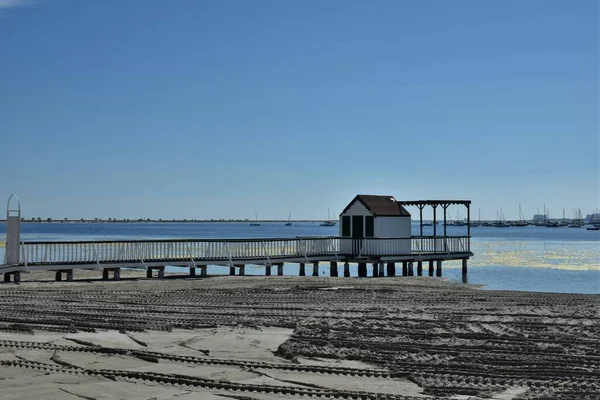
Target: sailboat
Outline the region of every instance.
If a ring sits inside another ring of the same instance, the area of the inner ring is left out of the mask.
[[[290,211],[288,218],[288,222],[284,225],[286,226],[290,226],[292,225],[291,220],[291,213]]]
[[[515,222],[511,225],[517,227],[522,227],[530,225],[524,220],[522,211],[520,202],[519,205],[519,221],[518,221]]]
[[[453,221],[447,224],[449,226],[465,226],[466,224],[466,223],[460,220],[460,217],[458,211],[457,212],[456,221]]]
[[[320,226],[336,226],[336,221],[331,220],[329,208],[328,211],[328,219],[320,224]]]
[[[260,226],[260,223],[258,221],[258,217],[256,211],[255,212],[255,216],[256,222],[250,223],[250,226]]]
[[[498,215],[498,219],[494,224],[493,222],[492,226],[502,228],[511,226],[504,221],[504,215],[502,211],[502,209],[500,209],[500,211]]]
[[[584,225],[582,216],[580,208],[578,208],[576,212],[575,210],[575,217],[571,224],[568,225],[569,228],[579,228],[583,226]]]
[[[477,222],[473,221],[470,222],[470,227],[481,227],[482,225],[481,219],[480,208],[478,211],[479,215],[478,220]]]

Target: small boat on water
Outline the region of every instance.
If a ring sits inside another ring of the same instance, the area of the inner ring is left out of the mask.
[[[331,219],[330,215],[330,211],[328,208],[328,219],[320,224],[320,226],[327,226],[331,227],[336,226],[337,222]]]
[[[291,220],[291,212],[290,212],[288,218],[288,222],[284,224],[286,225],[284,226],[290,226],[292,225]]]
[[[332,221],[324,221],[319,225],[322,226],[336,226],[336,222]]]
[[[510,223],[509,225],[505,220],[504,215],[502,209],[499,209],[501,210],[497,213],[498,219],[497,221],[491,224],[491,226],[501,228],[510,227]]]
[[[256,212],[255,211],[255,216],[256,222],[254,222],[250,223],[250,226],[259,226],[261,225],[259,221],[258,222],[258,217]]]
[[[512,223],[511,226],[516,227],[524,227],[529,225],[525,220],[524,215],[522,211],[521,205],[519,202],[519,220]]]
[[[592,226],[594,227],[587,227],[586,230],[595,231],[599,231],[600,229],[600,227]]]

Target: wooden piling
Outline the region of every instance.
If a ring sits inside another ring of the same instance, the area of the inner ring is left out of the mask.
[[[196,268],[194,267],[189,267],[189,276],[191,277],[195,277],[196,275]]]
[[[372,263],[372,275],[373,277],[377,277],[378,275],[378,263]]]
[[[441,277],[442,275],[442,261],[440,260],[437,261],[436,275],[437,277]]]
[[[165,267],[163,266],[164,267],[159,267],[158,272],[158,278],[160,279],[164,279]]]
[[[283,269],[284,265],[285,264],[281,263],[277,265],[277,275],[279,276],[283,276]]]
[[[350,263],[346,262],[344,264],[344,277],[350,277],[350,269],[349,264]]]
[[[114,271],[114,275],[113,278],[115,281],[119,281],[120,279],[120,268],[116,268]],[[159,272],[159,278],[160,276],[160,270]],[[163,276],[164,274],[164,269],[163,271]]]
[[[413,262],[411,261],[412,262],[408,262],[408,275],[410,276],[414,276]]]
[[[11,274],[9,273],[5,273],[4,276],[4,282],[10,282],[11,280]]]
[[[408,263],[407,261],[403,261],[402,264],[402,276],[407,276],[408,274]]]
[[[330,262],[330,276],[333,277],[338,277],[338,269],[337,262]]]
[[[395,275],[395,263],[392,262],[388,262],[387,265],[387,276],[390,277],[394,277]]]
[[[200,265],[201,273],[201,277],[207,277],[207,267],[206,265],[202,265],[201,267]]]
[[[235,276],[235,268],[234,266],[230,266],[230,268],[229,275],[231,276]]]
[[[265,276],[271,276],[271,265],[265,265]]]
[[[359,263],[358,266],[358,277],[366,277],[367,275],[367,268],[366,263]]]
[[[305,264],[306,263],[300,263],[299,266],[299,276],[304,276],[306,275]]]
[[[422,261],[418,261],[417,264],[417,276],[422,276]]]
[[[244,276],[245,274],[245,264],[244,266],[243,264],[238,266],[239,270],[239,274],[240,276]]]
[[[62,281],[62,272],[60,271],[56,271],[55,274],[55,281]]]
[[[109,278],[109,270],[106,268],[103,269],[102,278],[104,280],[108,280]]]
[[[467,265],[467,259],[465,258],[466,259],[462,259],[462,273],[463,275],[467,275],[468,270]]]
[[[15,271],[13,275],[13,282],[16,283],[20,283],[21,275],[20,271]]]
[[[73,270],[69,270],[68,269],[66,278],[68,282],[72,282],[73,280]]]
[[[385,275],[385,267],[383,262],[379,262],[378,265],[378,276],[380,277],[384,277]]]
[[[147,268],[146,274],[146,278],[152,278],[153,276],[152,268]]]
[[[429,262],[429,276],[432,277],[434,276],[434,262],[435,261],[431,260]]]
[[[317,276],[319,275],[319,271],[318,266],[319,268],[319,262],[314,262],[313,265],[313,271],[312,276]]]

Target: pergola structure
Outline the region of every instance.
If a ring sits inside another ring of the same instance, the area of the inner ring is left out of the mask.
[[[398,204],[404,206],[415,206],[419,208],[420,216],[420,236],[423,236],[423,209],[427,206],[431,206],[433,209],[433,237],[437,236],[436,208],[442,206],[444,213],[444,237],[447,237],[447,208],[452,205],[462,205],[466,206],[467,212],[467,236],[470,236],[470,210],[471,200],[418,200],[416,201],[398,201]]]

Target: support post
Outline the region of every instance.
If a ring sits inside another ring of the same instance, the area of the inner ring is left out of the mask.
[[[62,279],[62,272],[60,271],[56,271],[55,274],[55,281],[61,281]]]
[[[348,262],[345,262],[344,265],[344,277],[350,277],[350,267]]]
[[[467,275],[468,270],[467,265],[467,259],[465,258],[466,259],[462,259],[462,273],[463,275]]]
[[[244,276],[245,274],[245,265],[239,265],[239,274],[240,276]]]
[[[277,275],[279,276],[283,276],[283,269],[284,265],[285,264],[281,263],[277,265]]]
[[[20,283],[21,278],[21,274],[20,271],[16,271],[13,276],[13,280],[15,284],[18,283]]]
[[[235,268],[234,266],[230,266],[230,270],[229,274],[230,276],[234,276],[235,274]]]
[[[119,281],[120,279],[120,268],[117,268],[114,270],[114,274],[113,278],[115,281]],[[160,275],[160,270],[159,273]]]
[[[440,260],[437,261],[436,275],[437,277],[441,277],[442,275],[442,261]]]
[[[378,276],[380,277],[384,277],[385,275],[385,267],[383,262],[379,262],[378,265],[379,273],[378,271]]]
[[[313,265],[313,271],[312,276],[317,276],[319,275],[319,271],[318,266],[319,268],[319,262],[314,262]]]
[[[407,276],[408,274],[408,265],[407,261],[403,261],[402,264],[402,276]]]
[[[412,262],[408,262],[408,275],[410,276],[414,276],[413,262],[411,261]]]
[[[153,273],[152,268],[147,268],[146,274],[146,278],[151,278],[153,277]]]
[[[159,267],[158,272],[158,278],[160,279],[164,279],[165,267],[163,266],[164,267]],[[117,273],[116,270],[115,273]]]
[[[333,277],[338,277],[338,269],[337,262],[330,262],[330,276]]]
[[[374,262],[376,263],[372,263],[372,275],[373,277],[377,277],[378,275],[378,263]]]
[[[418,208],[419,208],[420,220],[420,235],[422,238],[423,234],[423,209],[424,205],[419,205]]]
[[[4,282],[10,282],[11,280],[10,273],[4,273]]]
[[[434,276],[434,262],[435,261],[431,260],[429,262],[429,276],[432,277]]]
[[[265,276],[271,276],[271,266],[272,265],[269,264],[265,265]]]
[[[387,264],[387,276],[390,277],[394,277],[395,275],[395,263],[389,262]]]
[[[201,277],[207,277],[207,267],[208,266],[204,265],[200,267],[201,271]]]
[[[106,268],[103,269],[102,278],[104,280],[108,280],[109,278],[109,270]]]
[[[306,275],[305,264],[306,263],[300,263],[299,266],[299,276],[304,276]]]
[[[196,275],[196,268],[194,267],[189,267],[189,276],[191,277],[195,277]]]
[[[367,268],[366,263],[359,263],[358,266],[358,277],[366,277],[367,275]]]
[[[422,276],[422,261],[418,261],[417,264],[417,276]]]
[[[444,212],[444,252],[448,252],[447,245],[447,209],[449,205],[448,204],[444,204],[442,205]]]
[[[68,282],[72,282],[73,280],[73,270],[69,270],[68,269],[66,278]]]
[[[433,204],[435,205],[432,205],[433,211],[433,234],[434,238],[436,236],[437,228],[437,222],[436,213],[437,205]]]
[[[444,204],[442,205],[444,212],[444,237],[447,237],[447,211],[448,205]]]
[[[466,205],[467,209],[467,234],[469,242],[470,242],[470,204],[468,204]],[[469,250],[470,252],[470,249]]]

